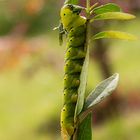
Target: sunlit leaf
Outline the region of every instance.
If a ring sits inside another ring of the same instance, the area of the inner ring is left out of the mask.
[[[63,4],[73,4],[77,5],[79,2],[79,0],[65,0],[65,3]]]
[[[94,9],[93,12],[96,14],[100,14],[108,12],[120,12],[121,10],[121,9],[118,5],[111,3],[107,3],[109,4],[102,5]]]
[[[102,31],[104,32],[100,32],[93,36],[92,39],[93,40],[95,40],[105,38],[119,39],[128,40],[137,40],[137,37],[131,34],[123,32],[117,31]]]
[[[136,17],[134,15],[126,13],[120,12],[109,12],[101,14],[95,16],[93,19],[94,20],[105,20],[110,19],[123,20],[128,20],[133,19]],[[92,23],[92,20],[91,21]]]
[[[114,75],[103,81],[92,91],[86,99],[84,106],[84,110],[81,114],[79,118],[81,119],[79,120],[83,120],[83,118],[85,118],[93,109],[96,104],[100,102],[105,98],[111,94],[113,90],[115,90],[118,84],[119,78],[119,74],[114,74]]]

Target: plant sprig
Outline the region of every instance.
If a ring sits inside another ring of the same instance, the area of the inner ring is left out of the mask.
[[[70,139],[71,140],[91,140],[92,138],[91,116],[91,114],[92,110],[93,111],[95,105],[102,101],[105,98],[110,95],[111,95],[112,91],[116,89],[119,79],[119,74],[115,74],[107,79],[103,81],[94,89],[93,90],[85,100],[85,97],[87,79],[88,68],[89,58],[89,43],[94,40],[106,38],[132,40],[136,40],[137,38],[133,35],[126,33],[118,31],[103,31],[98,33],[93,36],[90,35],[90,25],[93,21],[100,20],[128,20],[136,18],[134,17],[136,16],[126,13],[122,12],[121,8],[117,5],[112,3],[105,4],[105,5],[98,6],[97,7],[98,3],[93,4],[95,5],[90,6],[90,0],[86,0],[86,9],[85,7],[87,23],[86,40],[85,46],[86,50],[86,55],[82,68],[80,76],[80,84],[78,90],[78,97],[75,110],[74,121],[75,125],[75,129],[74,133]],[[73,4],[75,5],[79,3],[79,0],[66,0],[64,4]]]

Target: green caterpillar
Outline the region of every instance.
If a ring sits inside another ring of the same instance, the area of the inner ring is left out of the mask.
[[[84,60],[85,60],[86,51],[85,47],[86,39],[86,28],[87,30],[86,24],[87,20],[86,18],[79,15],[81,12],[81,11],[83,8],[79,6],[68,4],[67,4],[63,6],[60,13],[62,26],[63,26],[63,29],[67,35],[67,41],[66,48],[67,46],[65,57],[65,64],[64,68],[65,72],[64,79],[64,105],[61,112],[61,123],[62,133],[63,137],[68,136],[72,136],[74,132],[75,127],[74,124],[75,123],[74,120],[75,109],[77,101],[78,94],[78,90],[80,83],[80,76]],[[68,138],[63,138],[66,139]]]

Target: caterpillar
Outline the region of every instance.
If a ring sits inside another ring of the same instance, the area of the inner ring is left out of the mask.
[[[61,128],[63,137],[65,135],[66,135],[70,137],[72,136],[75,130],[74,121],[74,117],[75,109],[77,101],[78,94],[78,90],[80,83],[80,76],[83,64],[85,59],[86,51],[85,47],[86,41],[86,32],[87,26],[86,28],[87,19],[79,14],[81,13],[81,12],[83,8],[79,6],[70,4],[67,4],[62,7],[60,12],[61,22],[64,30],[67,36],[66,51],[65,55],[65,59],[64,72],[65,70],[64,79],[64,103],[63,107],[61,111]]]

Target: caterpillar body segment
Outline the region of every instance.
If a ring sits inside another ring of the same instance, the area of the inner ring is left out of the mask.
[[[69,37],[76,36],[74,37],[80,36],[81,36],[81,35],[86,33],[86,25],[84,24],[75,28],[72,28],[69,32]]]
[[[79,74],[66,74],[64,78],[64,89],[67,90],[78,87],[80,83],[80,79]]]
[[[85,53],[87,52],[85,52],[83,47],[73,48],[75,47],[69,47],[65,55],[65,60],[68,59],[74,60],[79,59],[85,58]]]
[[[74,37],[74,36],[69,38],[69,36],[67,42],[67,47],[81,47],[85,42],[85,36],[81,35],[83,36]]]
[[[75,89],[71,89],[67,90],[68,89],[64,90],[64,105],[70,103],[76,103],[77,99],[78,91],[76,87]]]
[[[74,60],[67,60],[65,65],[64,68],[66,74],[70,74],[77,73],[79,74],[81,71],[83,63],[83,60],[76,60],[72,59]]]
[[[67,4],[62,7],[60,14],[61,18],[61,22],[63,25],[64,30],[67,32],[67,39],[66,48],[65,61],[64,72],[65,70],[64,81],[64,105],[61,112],[61,124],[62,134],[65,138],[65,140],[69,139],[66,137],[70,137],[73,135],[75,127],[74,117],[78,94],[78,90],[80,83],[80,76],[84,60],[85,60],[86,51],[85,47],[86,39],[86,18],[79,15],[82,9],[81,7],[74,5]]]

